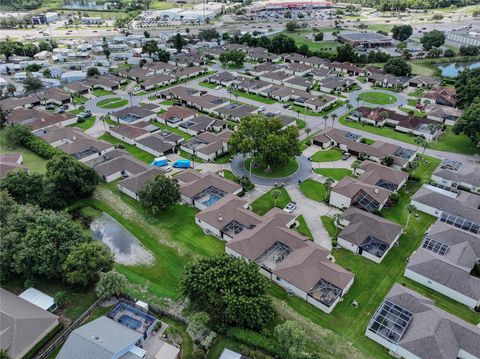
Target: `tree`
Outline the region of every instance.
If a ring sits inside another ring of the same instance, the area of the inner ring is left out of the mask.
[[[407,207],[407,219],[405,227],[405,230],[407,230],[409,223],[411,215],[416,211],[416,207],[412,204],[409,204]]]
[[[167,50],[163,49],[158,49],[157,54],[158,59],[160,62],[164,62],[167,63],[170,59],[170,54]]]
[[[174,48],[176,49],[179,54],[186,43],[185,39],[182,37],[180,33],[178,33],[172,37],[169,41],[173,44]]]
[[[62,290],[59,291],[54,294],[54,303],[58,306],[56,307],[61,307],[66,304],[67,296],[66,292]]]
[[[149,212],[156,215],[173,206],[180,200],[179,183],[173,178],[167,177],[163,175],[159,175],[150,182],[145,185],[144,189],[140,191],[139,196],[142,206]]]
[[[42,66],[38,64],[34,63],[26,66],[25,71],[28,72],[38,72],[41,68]]]
[[[15,53],[15,44],[12,40],[7,37],[5,41],[0,42],[0,54],[4,55],[6,59],[7,63],[8,62],[10,57]]]
[[[149,38],[151,37],[150,33],[146,30],[144,32],[144,37],[148,39]]]
[[[16,88],[14,84],[10,83],[7,86],[7,93],[11,96],[13,96],[16,91]]]
[[[277,201],[281,193],[280,190],[276,189],[274,189],[271,191],[271,195],[274,200],[274,205],[276,208],[277,204]]]
[[[58,206],[62,206],[80,199],[90,197],[93,193],[99,180],[98,176],[94,169],[76,160],[72,157],[66,154],[60,154],[47,161],[46,167],[47,169],[45,178],[50,188],[50,193],[55,196]]]
[[[32,92],[37,91],[43,88],[44,86],[41,80],[38,78],[33,77],[29,74],[27,74],[27,76],[23,83],[24,85],[25,90],[28,92]]]
[[[473,100],[478,97],[480,93],[480,67],[475,69],[466,69],[460,72],[456,79],[455,89],[460,100],[463,106],[466,108],[475,101]]]
[[[109,47],[108,43],[104,42],[104,44],[102,46],[104,56],[109,60],[110,54],[111,56],[111,51]]]
[[[99,76],[100,74],[100,73],[97,67],[91,67],[89,68],[88,68],[87,72],[87,76],[90,77]]]
[[[271,41],[271,45],[270,46],[269,51],[277,54],[286,53],[292,53],[297,51],[297,47],[294,39],[284,34],[280,34],[275,36],[274,36]]]
[[[297,322],[293,321],[286,321],[282,324],[277,325],[274,329],[274,334],[279,346],[280,351],[283,353],[283,357],[289,359],[300,359],[305,358],[304,353],[305,346],[306,340],[306,333],[300,326]]]
[[[299,25],[296,21],[288,21],[285,26],[286,30],[289,32],[293,32],[301,27]]]
[[[5,112],[1,106],[0,109],[0,129],[3,129],[7,122],[7,116]]]
[[[476,97],[470,105],[465,111],[455,124],[452,131],[456,134],[464,133],[472,142],[474,144],[478,146],[480,145],[480,97]]]
[[[397,40],[402,42],[407,40],[413,33],[413,27],[410,25],[394,25],[391,31],[392,31],[392,37]]]
[[[382,164],[388,167],[391,167],[392,166],[394,162],[394,158],[391,156],[388,155],[386,156],[382,159]]]
[[[422,142],[423,137],[419,136],[418,136],[414,139],[414,143],[416,146],[416,152],[418,152],[419,146],[422,144],[423,140]]]
[[[335,213],[333,216],[333,221],[335,225],[335,238],[339,237],[338,236],[338,235],[340,224],[343,218],[341,213]]]
[[[384,69],[386,73],[392,74],[396,76],[408,76],[411,72],[411,65],[406,62],[406,61],[400,58],[392,58],[387,61],[383,68]]]
[[[232,154],[250,155],[253,159],[253,161],[258,162],[268,167],[278,167],[287,164],[290,158],[300,153],[300,145],[298,139],[298,129],[295,125],[282,129],[283,125],[277,118],[268,118],[261,116],[249,116],[242,119],[238,127],[238,130],[233,133],[228,142],[229,150]]]
[[[189,317],[188,320],[187,332],[194,341],[195,343],[199,343],[208,332],[207,324],[211,320],[206,312],[197,312]]]
[[[470,45],[461,45],[459,49],[459,54],[462,56],[476,56],[479,54],[480,50],[480,49],[478,46]]]
[[[118,296],[124,293],[127,287],[128,282],[125,276],[117,272],[113,271],[108,271],[110,272],[100,273],[100,279],[96,285],[95,290],[96,295],[100,298],[107,299],[113,296]]]
[[[225,51],[221,53],[219,59],[221,63],[225,66],[231,63],[235,65],[237,67],[242,67],[246,56],[244,52],[239,50],[231,50],[229,51]]]
[[[225,325],[260,329],[274,316],[270,298],[267,291],[267,279],[259,272],[256,264],[222,254],[213,257],[203,258],[186,266],[180,281],[180,286],[182,294],[189,299],[194,308],[208,313],[213,321],[221,325]]]
[[[209,29],[203,29],[199,31],[198,38],[202,41],[209,41],[209,42],[215,39],[219,39],[220,38],[220,34],[219,33],[216,29],[212,28],[207,28]]]
[[[324,37],[324,33],[323,32],[319,32],[314,35],[314,40],[317,41],[323,41]]]
[[[65,279],[66,282],[74,287],[85,288],[89,285],[97,281],[99,273],[108,271],[112,269],[114,262],[113,254],[111,253],[109,248],[102,242],[98,241],[93,241],[95,242],[83,243],[74,248],[67,257],[62,267]]]
[[[439,13],[435,14],[432,16],[432,20],[435,21],[440,21],[445,17],[441,14],[437,14]]]
[[[324,185],[326,194],[325,195],[325,200],[327,201],[329,199],[330,191],[331,193],[331,188],[335,180],[329,177],[325,180]]]
[[[43,175],[33,172],[30,173],[23,170],[14,170],[8,172],[5,178],[0,180],[0,190],[6,190],[14,198],[17,203],[24,204],[28,203],[43,206],[48,199],[45,196],[45,191],[44,187],[45,185]]]
[[[338,46],[336,50],[337,51],[336,60],[340,62],[349,62],[356,63],[358,59],[358,55],[354,48],[349,44],[345,44]]]
[[[428,51],[429,50],[435,47],[437,47],[437,48],[441,46],[445,43],[445,35],[443,32],[436,30],[432,30],[432,31],[425,33],[421,39],[420,40],[421,44],[422,44],[424,49]]]
[[[152,57],[153,54],[158,52],[159,51],[157,42],[154,40],[148,40],[150,41],[146,41],[142,46],[142,53],[145,53],[149,55],[149,57]]]

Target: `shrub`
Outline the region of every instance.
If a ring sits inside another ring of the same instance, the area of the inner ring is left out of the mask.
[[[191,355],[191,359],[204,359],[205,357],[205,352],[201,349],[198,348],[194,349]]]
[[[243,329],[239,328],[229,328],[226,334],[230,337],[237,340],[246,345],[253,348],[262,350],[269,353],[273,355],[279,356],[282,354],[279,348],[278,344],[275,340],[262,335],[252,330]]]

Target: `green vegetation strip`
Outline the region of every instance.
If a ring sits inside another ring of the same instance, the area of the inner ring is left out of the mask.
[[[116,97],[114,98],[104,99],[97,102],[95,106],[106,109],[111,109],[120,107],[124,106],[128,104],[128,100]]]
[[[94,116],[92,116],[84,120],[83,122],[78,122],[69,126],[70,127],[74,127],[82,129],[84,131],[85,131],[90,128],[95,124],[96,117]]]
[[[326,191],[325,187],[322,183],[315,181],[311,179],[307,179],[302,182],[299,185],[300,190],[302,191],[305,196],[311,199],[319,202],[323,202],[325,199]]]
[[[388,94],[381,92],[376,92],[372,91],[370,92],[364,92],[359,95],[358,98],[362,101],[372,104],[381,105],[392,104],[398,101],[396,96],[392,94]]]
[[[299,166],[295,159],[289,159],[288,163],[284,166],[280,167],[274,167],[268,168],[263,165],[256,166],[256,163],[253,163],[251,167],[252,174],[260,177],[271,178],[276,178],[280,179],[289,176],[293,174],[298,170]],[[250,165],[253,159],[248,159],[244,161],[244,167],[247,172],[250,173]]]
[[[320,175],[327,177],[332,178],[338,181],[347,176],[354,177],[352,170],[343,168],[336,169],[324,168],[317,168],[313,170],[315,171],[314,172]]]
[[[331,162],[340,160],[342,156],[342,151],[339,150],[335,148],[330,148],[332,149],[317,151],[311,158],[312,162]]]
[[[313,236],[302,214],[295,219],[297,220],[299,224],[298,225],[295,229],[297,232],[307,237],[311,240],[313,241]]]
[[[274,188],[260,197],[255,200],[255,201],[251,203],[251,207],[252,211],[259,215],[263,215],[267,212],[274,207],[282,208],[286,206],[290,202],[292,201],[287,191],[283,188]],[[271,193],[278,190],[279,194],[276,201],[273,194]]]

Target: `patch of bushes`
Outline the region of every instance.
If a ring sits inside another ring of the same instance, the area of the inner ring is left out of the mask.
[[[262,350],[270,354],[277,356],[281,356],[282,352],[280,351],[278,343],[273,339],[267,337],[254,331],[245,329],[237,328],[229,328],[226,333],[226,335],[248,346],[253,348]]]

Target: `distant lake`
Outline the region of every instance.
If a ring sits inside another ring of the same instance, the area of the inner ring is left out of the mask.
[[[469,69],[480,68],[480,62],[466,62],[462,63],[457,63],[447,64],[437,65],[437,66],[440,70],[443,77],[453,78],[457,77],[459,73],[467,68]]]
[[[93,1],[77,0],[69,1],[71,0],[66,0],[63,7],[64,9],[77,10],[97,10],[99,11],[104,10],[108,10],[116,7],[114,2],[101,2]]]
[[[103,241],[110,249],[114,255],[116,262],[121,264],[128,265],[149,264],[153,262],[154,258],[151,252],[145,249],[136,237],[112,217],[103,211],[102,214],[95,218],[91,223],[90,228],[92,231],[94,239]]]

